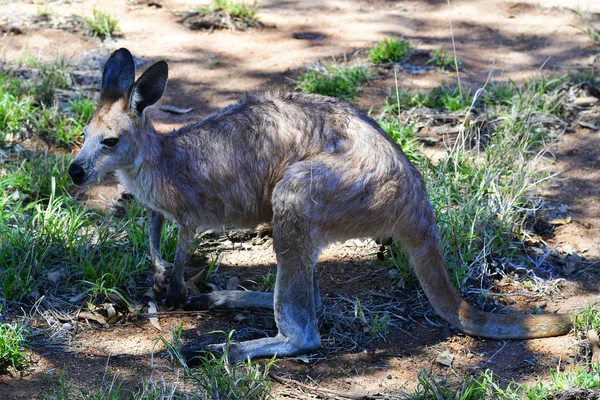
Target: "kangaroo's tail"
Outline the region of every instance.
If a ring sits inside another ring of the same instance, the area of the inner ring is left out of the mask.
[[[447,273],[436,227],[432,226],[425,238],[422,238],[420,246],[410,246],[409,251],[416,274],[427,297],[438,314],[448,322],[464,333],[473,336],[495,339],[520,339],[558,336],[568,334],[572,327],[571,317],[567,314],[535,315],[518,315],[492,314],[475,309],[463,300],[451,282]]]

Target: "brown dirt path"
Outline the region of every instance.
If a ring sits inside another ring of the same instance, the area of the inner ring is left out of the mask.
[[[474,89],[486,81],[493,66],[492,78],[521,80],[540,72],[559,73],[578,68],[589,68],[597,52],[588,37],[570,25],[579,23],[572,10],[577,7],[600,13],[600,3],[585,0],[517,1],[508,0],[452,1],[449,10],[446,2],[433,0],[411,1],[260,0],[259,16],[268,28],[246,32],[215,31],[211,33],[188,30],[177,22],[176,12],[189,10],[197,2],[162,0],[162,9],[120,1],[95,3],[97,8],[114,14],[119,19],[123,37],[102,41],[73,32],[50,29],[22,29],[23,34],[5,33],[0,40],[1,61],[12,62],[30,55],[50,59],[65,57],[73,62],[95,63],[99,76],[101,63],[112,50],[127,46],[135,56],[148,61],[163,59],[169,62],[170,80],[163,104],[194,108],[193,113],[175,116],[154,108],[150,113],[162,130],[194,121],[236,100],[242,93],[293,87],[292,80],[305,64],[345,56],[349,58],[387,36],[403,36],[425,51],[442,46],[451,50],[450,19],[452,23],[458,57],[463,62],[461,81]],[[381,392],[414,389],[418,372],[425,368],[452,382],[489,367],[499,379],[530,382],[547,375],[548,367],[567,362],[576,355],[576,336],[513,342],[483,341],[459,335],[445,327],[409,320],[403,330],[391,330],[386,342],[376,342],[366,350],[321,355],[308,364],[288,359],[278,363],[277,372],[289,372],[298,379],[310,378],[321,385],[338,390]],[[116,371],[134,388],[138,379],[157,373],[169,374],[167,360],[158,360],[159,368],[153,371],[150,364],[156,331],[146,320],[105,330],[86,328],[67,345],[57,349],[41,342],[32,349],[36,364],[21,377],[0,376],[0,398],[34,399],[51,386],[47,379],[64,368],[66,376],[84,387],[96,386]],[[568,246],[590,261],[599,261],[600,218],[599,132],[583,128],[562,138],[556,150],[557,158],[551,169],[565,171],[543,193],[551,200],[565,204],[573,213],[573,223],[559,229],[554,243],[565,251]],[[355,296],[366,290],[387,292],[393,290],[386,275],[373,264],[374,246],[336,245],[324,252],[318,272],[325,294]],[[560,295],[548,300],[549,311],[573,309],[598,298],[597,264],[568,279]],[[274,269],[274,255],[268,246],[256,246],[250,251],[236,250],[225,253],[221,271],[232,275],[257,276]],[[212,316],[167,318],[161,321],[165,333],[183,321],[186,339],[210,330],[235,327],[230,314]],[[38,4],[19,1],[0,1],[0,20],[23,27],[37,13]],[[365,85],[358,103],[362,109],[377,109],[394,84],[393,73]],[[426,90],[444,81],[455,82],[455,74],[428,72],[421,74],[398,73],[399,86]],[[94,2],[47,2],[56,15],[90,15]],[[278,398],[302,398],[299,391],[276,384],[274,392]],[[447,350],[456,357],[451,369],[434,362],[438,354]],[[294,33],[312,32],[323,39],[302,40],[293,38]],[[339,285],[361,274],[365,279]],[[269,326],[259,315],[258,326]]]

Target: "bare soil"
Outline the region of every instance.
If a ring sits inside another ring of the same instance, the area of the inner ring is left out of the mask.
[[[293,90],[293,80],[307,63],[359,56],[375,42],[389,36],[403,36],[424,52],[442,46],[451,51],[453,33],[458,56],[462,62],[461,83],[475,89],[488,79],[520,81],[543,72],[553,74],[599,67],[598,50],[587,36],[572,26],[581,24],[573,12],[574,8],[600,13],[599,3],[581,0],[521,1],[508,0],[452,1],[449,8],[445,1],[324,0],[288,1],[260,0],[258,14],[265,27],[246,31],[191,31],[177,21],[197,4],[193,1],[162,0],[159,7],[124,0],[94,4],[118,17],[121,35],[104,40],[85,36],[78,28],[33,24],[39,5],[35,2],[0,2],[0,52],[3,61],[14,63],[30,55],[50,60],[61,57],[98,72],[82,79],[79,90],[91,90],[98,81],[103,60],[118,47],[128,47],[143,66],[161,58],[169,63],[170,77],[167,93],[160,103],[195,109],[189,114],[175,115],[153,107],[149,112],[159,129],[172,129],[201,118],[238,99],[242,93],[278,89]],[[375,394],[414,390],[418,374],[423,368],[453,383],[489,368],[501,382],[515,381],[529,383],[548,376],[548,367],[563,368],[577,361],[577,336],[506,342],[471,338],[453,331],[430,311],[408,319],[402,328],[392,328],[385,340],[375,340],[363,349],[329,353],[327,347],[308,361],[280,360],[274,370],[282,375],[336,390]],[[65,341],[44,337],[35,339],[30,350],[34,364],[19,376],[0,376],[0,399],[39,399],[53,385],[49,379],[63,373],[79,387],[96,387],[118,372],[128,388],[135,389],[143,377],[164,375],[173,378],[168,358],[152,353],[163,349],[154,339],[183,323],[185,340],[197,340],[197,335],[216,329],[246,331],[251,335],[275,333],[272,319],[268,314],[239,312],[160,317],[161,333],[145,318],[106,328],[84,324]],[[580,126],[562,135],[545,167],[560,174],[540,191],[548,203],[567,210],[572,221],[557,228],[548,243],[558,250],[563,270],[560,294],[541,298],[509,297],[524,310],[543,303],[547,312],[572,310],[598,300],[600,247],[600,130]],[[324,252],[317,269],[320,285],[325,296],[377,298],[375,294],[398,293],[386,270],[374,261],[377,248],[372,242],[362,241],[333,245]],[[269,242],[224,252],[220,273],[227,277],[238,276],[242,285],[275,270],[275,256]],[[379,78],[364,86],[357,105],[364,110],[380,110],[383,99],[395,85],[394,72],[383,70]],[[426,91],[442,82],[456,83],[456,74],[431,71],[397,73],[399,87]],[[91,15],[93,2],[48,2],[54,17],[67,19],[72,15]],[[119,197],[119,187],[110,185],[90,192],[91,203],[100,206]],[[404,290],[407,317],[429,305],[413,291]],[[275,398],[315,398],[297,388],[274,384]],[[455,356],[450,368],[435,361],[443,351]]]

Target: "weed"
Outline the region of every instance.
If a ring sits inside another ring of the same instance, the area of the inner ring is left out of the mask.
[[[580,398],[581,394],[572,393],[563,397],[561,393],[567,394],[577,388],[591,390],[597,390],[600,386],[600,371],[597,367],[590,372],[580,369],[571,369],[561,373],[550,369],[550,380],[546,382],[539,382],[533,387],[511,382],[507,385],[501,385],[494,379],[492,371],[486,370],[477,377],[467,377],[463,383],[457,389],[443,380],[439,380],[425,370],[418,374],[419,385],[416,391],[407,398],[416,400],[441,399],[474,400],[481,399],[518,400],[522,399],[535,400],[543,400],[551,398]]]
[[[258,291],[269,292],[273,292],[275,287],[276,275],[269,271],[268,273],[262,276],[258,284]]]
[[[31,122],[34,117],[34,105],[31,99],[22,95],[19,81],[0,74],[0,143],[6,140],[11,141],[17,139]]]
[[[374,64],[395,63],[403,60],[410,56],[414,49],[408,40],[389,38],[375,44],[369,51],[369,55],[371,60]]]
[[[205,13],[223,12],[230,18],[237,18],[251,21],[256,19],[256,16],[258,8],[256,2],[251,3],[241,2],[234,0],[212,0],[209,6],[200,8],[197,11]]]
[[[465,127],[454,144],[446,152],[445,158],[435,164],[422,157],[410,156],[424,174],[430,198],[435,208],[449,270],[455,284],[461,287],[468,278],[487,276],[487,260],[496,260],[502,270],[502,259],[511,259],[511,263],[526,262],[515,256],[521,247],[519,234],[524,215],[535,210],[540,204],[529,195],[535,187],[545,180],[545,176],[536,171],[537,162],[544,154],[544,143],[551,139],[549,130],[535,122],[537,113],[557,112],[562,106],[562,98],[559,92],[562,79],[537,79],[517,88],[514,84],[493,86],[488,100],[497,99],[502,103],[481,111],[490,113],[485,119],[499,121],[486,127],[488,131],[484,136],[477,125]],[[424,95],[413,95],[407,92],[401,92],[389,98],[382,118],[394,117],[399,109],[421,105],[449,110],[463,109],[469,105],[469,97],[452,88],[441,86]],[[397,266],[402,279],[410,279],[405,260],[390,258],[387,262]],[[392,251],[402,255],[402,250],[392,245]]]
[[[119,28],[117,19],[107,13],[99,11],[94,7],[92,11],[92,17],[84,17],[82,18],[85,24],[85,29],[87,33],[93,36],[97,36],[102,39],[113,36],[120,31]]]
[[[155,338],[155,342],[161,342],[165,348],[171,359],[173,367],[180,366],[184,368],[187,372],[189,370],[185,358],[182,353],[183,342],[182,341],[181,336],[183,332],[183,321],[179,326],[171,331],[171,342],[168,341],[162,336],[156,339]]]
[[[589,330],[594,329],[600,329],[600,304],[595,303],[586,307],[582,310],[577,313],[573,318],[574,327],[577,331],[585,333]]]
[[[206,353],[205,355],[199,356],[200,360],[200,365],[196,368],[190,370],[190,377],[192,381],[204,398],[215,399],[221,398],[234,400],[241,399],[254,399],[259,400],[271,398],[269,391],[272,383],[268,377],[268,372],[275,362],[274,358],[270,360],[262,367],[258,364],[253,363],[249,360],[230,364],[224,356],[217,357],[211,353]]]
[[[485,102],[492,107],[505,106],[511,106],[519,92],[519,89],[515,82],[510,81],[508,82],[493,82],[487,87],[486,91]]]
[[[10,324],[0,323],[0,371],[4,371],[9,367],[19,370],[23,369],[29,364],[27,355],[24,349],[25,343],[25,336],[26,332],[22,325],[16,324]]]
[[[588,35],[588,36],[592,41],[595,45],[600,45],[600,31],[597,27],[592,24],[589,11],[582,11],[578,8],[572,11],[580,18],[580,25],[570,25],[573,27]]]
[[[457,65],[459,69],[462,63],[456,57],[451,55],[443,48],[433,49],[433,55],[427,62],[442,71],[456,71]]]
[[[319,65],[315,68],[308,71],[300,76],[297,82],[297,87],[303,91],[309,93],[316,93],[328,96],[340,98],[351,102],[355,97],[359,88],[360,84],[368,80],[372,75],[365,66],[344,67],[331,65],[327,66]]]
[[[45,63],[34,60],[33,64],[36,70],[31,81],[24,85],[19,79],[6,75],[0,74],[0,143],[7,141],[11,142],[28,135],[33,135],[50,138],[56,143],[69,147],[80,142],[83,128],[89,120],[94,109],[93,101],[87,98],[79,97],[70,101],[66,109],[66,113],[60,112],[55,100],[56,89],[63,89],[71,86],[70,68],[63,59],[53,63]]]
[[[76,388],[74,385],[67,381],[63,369],[57,378],[50,377],[48,378],[53,384],[51,390],[43,393],[44,399],[49,400],[73,400],[77,399],[84,400],[120,400],[126,398],[141,399],[145,398],[133,396],[128,390],[123,389],[123,381],[118,379],[119,377],[118,373],[114,375],[112,380],[108,382],[104,382],[100,385],[91,389]],[[164,397],[156,397],[162,399]]]
[[[9,301],[19,301],[42,286],[48,291],[52,285],[45,278],[49,272],[60,272],[63,284],[54,290],[63,290],[73,287],[89,293],[92,298],[103,293],[126,293],[137,288],[133,276],[141,274],[147,267],[147,235],[145,231],[145,221],[139,226],[136,221],[143,218],[142,206],[130,206],[132,220],[125,220],[96,213],[78,204],[67,192],[71,184],[66,171],[71,157],[12,151],[7,160],[3,160],[0,176],[0,266],[0,294]]]
[[[45,7],[38,6],[36,9],[36,16],[41,19],[48,19],[55,12],[48,6],[43,6]]]
[[[64,89],[69,87],[72,83],[69,66],[65,60],[61,59],[53,63],[38,62],[37,67],[37,71],[31,87],[31,92],[36,102],[47,106],[53,104],[56,89]]]
[[[421,145],[415,133],[415,124],[405,125],[397,118],[391,118],[385,117],[379,119],[378,123],[395,142],[400,146],[407,157],[413,162],[415,162],[423,157],[421,151],[420,153]]]
[[[396,114],[400,111],[416,107],[423,107],[446,110],[451,112],[465,110],[470,106],[471,98],[468,92],[461,92],[458,87],[454,87],[443,84],[434,88],[427,94],[420,92],[414,94],[407,90],[394,93],[385,100],[384,105],[384,112],[387,114]]]
[[[93,100],[87,97],[79,96],[69,101],[66,110],[72,112],[77,119],[80,124],[85,125],[89,122],[95,110],[95,104]]]
[[[265,399],[270,398],[269,391],[272,382],[267,377],[270,368],[274,365],[275,357],[268,361],[263,367],[248,360],[231,364],[228,360],[228,353],[230,346],[234,345],[232,338],[234,331],[229,332],[226,336],[224,350],[220,357],[208,352],[198,354],[198,366],[190,369],[181,353],[182,344],[181,339],[182,325],[172,332],[172,344],[162,338],[156,339],[161,341],[171,356],[174,364],[180,364],[186,372],[187,379],[192,382],[201,398],[212,399]]]

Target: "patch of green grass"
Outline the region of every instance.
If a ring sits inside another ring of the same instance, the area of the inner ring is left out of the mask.
[[[577,331],[585,333],[589,330],[596,329],[600,329],[600,304],[595,303],[586,307],[582,310],[577,313],[573,318],[574,327]]]
[[[375,64],[395,63],[403,60],[410,56],[414,49],[408,40],[401,39],[389,38],[377,43],[369,50],[369,54],[371,61]]]
[[[580,20],[578,25],[570,25],[579,30],[587,35],[592,41],[596,45],[600,45],[600,28],[594,25],[591,20],[589,11],[582,11],[578,8],[572,11],[578,16]]]
[[[49,18],[54,12],[51,7],[47,6],[41,7],[43,6],[38,6],[36,9],[36,16],[39,18]]]
[[[181,340],[182,326],[172,331],[172,342],[170,343],[162,337],[157,340],[163,343],[175,364],[179,364],[184,368],[187,380],[193,384],[195,394],[203,399],[260,400],[271,398],[269,391],[272,383],[268,376],[269,370],[274,364],[275,358],[270,359],[264,366],[254,363],[249,360],[230,363],[228,359],[229,348],[235,344],[232,338],[234,331],[229,332],[226,336],[224,353],[218,356],[208,352],[201,353],[197,356],[199,363],[193,368],[188,367],[181,353],[182,342]]]
[[[354,298],[354,318],[359,320],[362,325],[362,333],[368,333],[373,336],[377,336],[385,340],[389,330],[389,324],[390,316],[388,312],[369,312],[368,318],[366,315],[366,310],[362,305],[358,297]]]
[[[131,399],[136,400],[149,399],[171,399],[174,397],[148,397],[149,393],[160,395],[167,394],[164,392],[158,392],[154,390],[147,390],[154,387],[152,379],[146,380],[141,391],[137,393],[127,390],[123,388],[124,381],[119,379],[119,375],[116,373],[110,381],[104,381],[99,385],[91,389],[77,388],[67,379],[63,369],[58,377],[50,377],[46,378],[52,383],[52,389],[43,393],[44,399],[49,400],[114,400]]]
[[[29,97],[23,95],[20,80],[0,74],[0,144],[6,140],[11,141],[19,137],[23,130],[27,129],[34,117],[33,113],[35,108],[33,100]]]
[[[519,93],[519,88],[516,83],[512,81],[506,82],[494,82],[490,83],[486,89],[486,94],[484,100],[489,106],[494,107],[500,107],[511,106],[515,98]]]
[[[566,398],[581,398],[574,395],[573,389],[580,389],[597,390],[600,386],[600,370],[596,367],[589,372],[582,369],[571,369],[564,372],[557,372],[551,369],[549,381],[540,381],[533,387],[511,382],[507,385],[501,385],[493,378],[493,373],[489,370],[480,373],[478,377],[467,377],[459,387],[452,385],[442,379],[438,379],[433,375],[424,370],[418,375],[419,387],[407,398],[415,400],[473,400],[484,399],[507,400],[546,400],[552,398],[564,398],[559,395],[571,392],[571,396]]]
[[[47,63],[38,61],[32,62],[32,68],[35,68],[32,79],[28,82],[23,82],[18,78],[0,73],[0,143],[5,141],[12,142],[31,135],[49,139],[56,143],[66,147],[70,147],[81,142],[83,127],[89,122],[95,106],[91,99],[84,97],[78,97],[71,100],[64,111],[60,111],[59,107],[55,100],[56,90],[68,88],[72,83],[69,66],[62,60],[52,63]]]
[[[231,18],[237,18],[251,21],[256,19],[256,16],[258,8],[255,1],[251,3],[241,2],[234,0],[212,0],[209,6],[198,8],[198,12],[211,13],[222,11]]]
[[[386,132],[401,148],[407,157],[413,162],[417,162],[422,159],[421,144],[417,137],[415,130],[416,129],[414,124],[406,125],[402,123],[399,118],[389,117],[383,117],[378,120],[379,124]]]
[[[538,171],[537,162],[544,155],[545,142],[552,139],[549,129],[536,122],[538,113],[550,113],[561,109],[560,81],[540,79],[535,82],[530,80],[521,86],[496,91],[495,99],[503,103],[493,107],[487,107],[479,111],[487,113],[486,120],[496,120],[495,124],[486,126],[487,131],[483,134],[479,125],[475,124],[464,127],[455,142],[447,150],[441,161],[434,163],[423,157],[411,155],[412,159],[423,173],[431,200],[437,215],[449,271],[454,281],[459,287],[485,267],[491,258],[502,266],[502,260],[511,258],[511,262],[519,262],[517,255],[521,248],[520,233],[525,215],[534,211],[540,204],[530,194],[545,179],[545,175]],[[417,102],[422,105],[449,110],[463,108],[469,105],[469,101],[456,90],[442,86],[425,95],[416,96],[402,91],[396,99],[390,97],[385,108],[383,118],[396,116],[399,102],[401,109],[415,106]]]
[[[433,56],[426,62],[431,64],[438,69],[442,71],[456,71],[458,65],[459,69],[462,63],[454,56],[450,54],[443,48],[433,49]]]
[[[9,301],[20,301],[31,293],[42,288],[47,292],[78,290],[93,299],[109,292],[132,293],[137,290],[136,277],[146,270],[148,264],[146,220],[143,216],[143,208],[135,203],[127,207],[131,220],[97,213],[80,204],[67,193],[71,184],[66,171],[70,162],[70,156],[47,155],[34,152],[11,152],[6,160],[1,161],[0,184],[0,235],[3,239],[0,244],[0,295]],[[61,285],[54,285],[46,279],[49,272],[61,272]],[[172,234],[167,239],[168,248],[174,248]]]
[[[94,100],[83,96],[79,96],[69,101],[66,110],[74,114],[77,119],[79,124],[86,125],[90,120],[95,110],[95,104]]]
[[[47,106],[53,105],[55,98],[55,93],[56,89],[64,89],[70,87],[72,83],[69,66],[65,60],[61,59],[55,62],[37,62],[37,72],[30,88],[30,92],[36,102],[40,103]]]
[[[0,323],[0,371],[5,371],[9,366],[17,370],[21,370],[29,364],[27,355],[24,349],[25,345],[25,330],[21,325],[13,324]]]
[[[398,93],[394,93],[385,100],[384,107],[384,113],[389,114],[397,114],[399,110],[404,110],[416,107],[425,107],[433,109],[439,109],[453,112],[467,109],[470,106],[472,99],[468,91],[462,91],[457,87],[443,84],[434,88],[428,93],[419,92],[413,93],[408,90],[403,90]]]
[[[88,34],[102,38],[113,36],[120,31],[118,25],[119,23],[117,19],[109,14],[98,10],[94,7],[92,11],[92,17],[82,17],[85,24],[85,29]]]
[[[318,69],[311,69],[299,77],[297,83],[297,87],[303,91],[309,93],[316,93],[328,96],[340,98],[349,101],[353,101],[359,89],[361,83],[365,82],[372,76],[367,67],[363,66],[344,67],[331,65]]]

